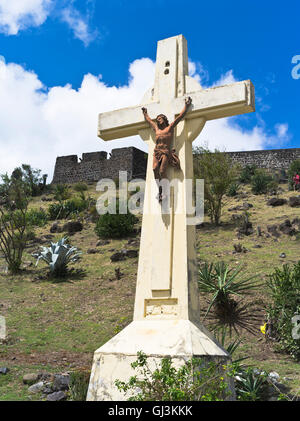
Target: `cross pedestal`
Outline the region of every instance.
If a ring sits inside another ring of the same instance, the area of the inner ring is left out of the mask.
[[[229,85],[203,90],[198,82],[188,76],[188,67],[187,44],[183,35],[158,41],[154,87],[145,94],[141,105],[105,113],[99,115],[98,136],[105,140],[110,140],[139,134],[149,147],[144,208],[153,210],[143,215],[136,292],[133,322],[95,352],[87,400],[123,400],[127,398],[113,385],[116,379],[127,381],[134,373],[130,365],[136,359],[138,351],[143,351],[148,357],[148,363],[153,363],[166,356],[170,356],[176,365],[182,363],[183,359],[194,357],[207,357],[226,361],[230,357],[200,322],[195,244],[195,226],[187,224],[187,180],[193,178],[192,142],[199,134],[208,120],[236,115],[254,111],[254,89],[250,80]],[[161,205],[156,198],[157,192],[151,188],[155,183],[152,167],[153,152],[155,145],[155,137],[144,117],[140,107],[147,107],[149,116],[153,119],[159,114],[164,113],[171,123],[183,108],[186,95],[192,97],[192,105],[185,117],[175,129],[173,145],[180,159],[181,169],[168,168],[166,175],[170,181],[177,179],[177,191],[170,198],[170,214],[162,214]],[[180,212],[174,211],[174,198],[180,203]]]

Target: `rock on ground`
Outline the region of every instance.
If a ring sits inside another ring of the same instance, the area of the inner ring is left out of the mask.
[[[111,256],[110,258],[111,262],[115,262],[123,260],[125,260],[125,255],[121,252],[117,252],[112,255]]]
[[[57,391],[59,392],[54,392],[50,394],[47,395],[47,401],[62,401],[67,399],[67,395],[62,391]]]
[[[79,221],[68,221],[68,222],[64,224],[62,230],[68,232],[69,235],[75,234],[74,233],[82,231],[83,227],[83,224]]]
[[[54,379],[53,385],[52,387],[54,391],[57,391],[68,390],[69,386],[70,379],[69,375],[65,375],[57,374]]]
[[[45,385],[46,384],[42,381],[39,382],[34,384],[28,388],[28,392],[31,393],[38,393],[42,391]]]
[[[293,196],[289,198],[289,205],[292,207],[299,207],[300,205],[300,196]]]
[[[32,385],[36,383],[37,383],[40,378],[40,375],[36,373],[28,373],[23,376],[23,383],[25,384]]]
[[[286,199],[278,198],[272,198],[268,200],[267,203],[268,206],[273,206],[273,207],[277,206],[281,206],[287,203],[287,200]]]

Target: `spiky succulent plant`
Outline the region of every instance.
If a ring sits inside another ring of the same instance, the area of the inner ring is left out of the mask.
[[[37,258],[36,266],[40,260],[44,260],[49,266],[51,273],[55,276],[61,276],[67,274],[67,267],[70,262],[77,262],[81,253],[76,247],[70,246],[67,242],[67,237],[64,237],[56,243],[51,243],[51,247],[40,247],[43,249],[38,253],[32,255]]]

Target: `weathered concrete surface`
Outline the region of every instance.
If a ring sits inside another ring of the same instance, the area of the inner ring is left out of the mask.
[[[228,361],[228,354],[217,343],[208,331],[201,325],[197,326],[188,320],[158,320],[156,321],[134,321],[123,330],[95,352],[94,359],[87,400],[123,400],[127,398],[123,393],[119,392],[115,385],[115,380],[128,381],[130,375],[137,374],[131,369],[130,364],[135,361],[138,352],[143,351],[148,357],[148,362],[150,366],[155,367],[155,362],[159,362],[163,357],[171,357],[175,367],[183,363],[186,358],[199,357],[205,357],[209,361],[213,359],[217,361]]]

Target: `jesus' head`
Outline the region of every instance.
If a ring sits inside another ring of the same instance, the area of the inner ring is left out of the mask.
[[[159,114],[156,118],[157,125],[159,129],[163,129],[169,125],[169,124],[168,120],[166,116],[162,114]]]

